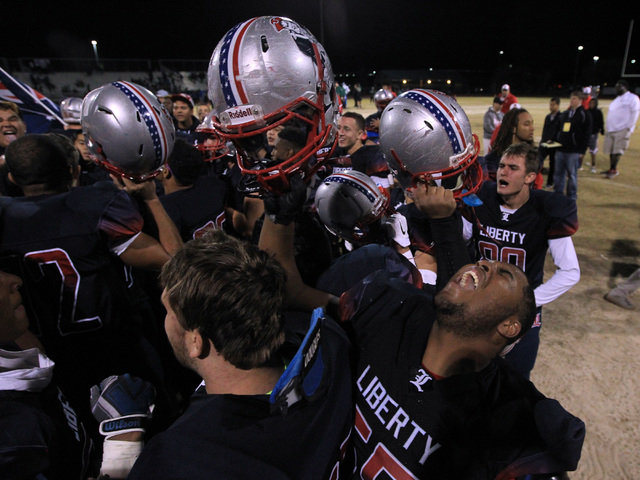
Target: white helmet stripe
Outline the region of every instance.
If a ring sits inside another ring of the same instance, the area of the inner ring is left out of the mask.
[[[421,90],[413,90],[401,95],[418,103],[428,109],[431,114],[437,119],[444,129],[449,138],[455,155],[462,153],[467,149],[467,143],[461,128],[452,111],[435,95],[429,91]]]
[[[132,102],[140,114],[141,119],[145,122],[151,136],[153,142],[155,155],[157,159],[164,159],[169,153],[168,140],[157,112],[145,96],[134,84],[123,81],[119,81],[111,83],[126,95]]]
[[[239,74],[239,68],[238,63],[241,43],[248,28],[257,19],[257,17],[237,25],[227,32],[223,40],[220,55],[220,66],[219,70],[220,82],[224,95],[227,106],[232,107],[249,103],[247,95],[241,82],[238,78]]]

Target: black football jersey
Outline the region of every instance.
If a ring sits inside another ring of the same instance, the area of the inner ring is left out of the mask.
[[[543,282],[545,257],[548,249],[548,240],[574,235],[578,228],[577,207],[575,201],[562,194],[548,191],[532,189],[529,200],[514,213],[501,212],[500,199],[496,192],[496,184],[492,182],[484,182],[478,194],[479,198],[483,201],[483,205],[474,208],[477,221],[470,219],[473,225],[478,258],[501,261],[515,264],[525,272],[534,289]]]
[[[0,391],[0,443],[0,477],[4,479],[26,479],[45,478],[49,480],[84,480],[92,471],[95,451],[92,442],[73,408],[59,389],[50,384],[40,392],[16,391],[8,390]]]
[[[331,319],[326,319],[321,331],[320,353],[323,359],[324,370],[320,389],[290,406],[284,414],[271,409],[269,395],[225,395],[207,394],[204,385],[192,396],[189,407],[166,431],[153,437],[146,445],[129,475],[128,479],[231,479],[248,478],[312,480],[348,478],[353,470],[353,458],[350,438],[353,421],[352,386],[348,341],[342,329]],[[291,346],[296,350],[299,345],[285,343],[280,355],[288,361],[292,358],[287,352]]]
[[[424,368],[421,361],[436,314],[430,300],[423,292],[398,279],[391,279],[383,272],[377,272],[360,285],[347,292],[341,300],[343,312],[348,312],[354,332],[354,345],[358,354],[356,377],[356,416],[353,440],[356,451],[359,478],[369,480],[384,478],[404,479],[427,478],[450,479],[492,479],[515,461],[545,450],[545,443],[536,425],[534,410],[537,403],[546,399],[532,384],[511,371],[502,360],[496,359],[480,372],[454,376],[436,381]],[[576,427],[584,433],[584,425],[576,418]],[[580,449],[582,440],[578,439],[574,447]],[[567,413],[560,408],[560,416]]]
[[[200,236],[210,229],[222,229],[225,221],[225,209],[227,194],[227,186],[223,181],[211,176],[201,176],[192,187],[168,194],[159,197],[167,213],[177,227],[184,242]]]
[[[0,255],[14,254],[23,257],[23,300],[29,316],[30,328],[41,340],[49,357],[55,361],[54,380],[83,415],[88,409],[88,389],[109,375],[128,371],[143,376],[136,368],[145,364],[145,354],[138,345],[140,316],[131,301],[122,274],[122,262],[111,253],[112,248],[132,238],[142,228],[142,218],[131,196],[110,183],[102,182],[60,194],[15,198],[0,198],[2,209]]]

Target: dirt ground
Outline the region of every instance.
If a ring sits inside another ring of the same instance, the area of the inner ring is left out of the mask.
[[[598,172],[609,168],[608,158],[599,152],[596,159],[598,174],[590,174],[590,166],[579,172],[578,185],[578,209],[580,228],[573,238],[581,266],[581,280],[575,287],[554,302],[544,307],[540,350],[531,379],[543,393],[560,401],[565,408],[585,422],[587,433],[578,470],[570,475],[571,480],[602,479],[640,479],[640,337],[640,290],[631,298],[638,307],[635,311],[624,310],[604,300],[603,296],[615,285],[640,266],[640,127],[632,135],[630,147],[622,158],[618,168],[620,175],[610,181]],[[492,97],[459,97],[458,101],[469,117],[474,131],[481,139],[483,115],[491,104]],[[545,116],[548,112],[548,98],[521,98],[519,103],[533,115],[536,128],[536,143],[540,138]],[[354,108],[350,98],[347,110],[356,111],[366,116],[375,110],[367,99],[363,101],[363,108]],[[545,279],[551,276],[555,267],[549,255],[546,266]],[[600,106],[605,116],[612,99],[600,99]],[[567,109],[569,101],[568,96],[561,99],[561,109]],[[605,139],[600,135],[599,148]],[[591,162],[588,154],[585,163]]]

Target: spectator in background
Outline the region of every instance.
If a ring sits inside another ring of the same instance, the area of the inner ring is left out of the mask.
[[[501,111],[504,115],[510,110],[512,105],[518,103],[518,98],[510,92],[510,84],[503,84],[501,91],[501,95],[500,95],[503,100]]]
[[[10,143],[26,134],[26,125],[23,120],[21,109],[15,103],[6,101],[0,101],[0,195],[7,196],[21,196],[23,192],[14,184],[7,180],[8,169],[4,157],[5,150]]]
[[[485,177],[496,182],[496,172],[503,153],[511,144],[523,142],[533,144],[534,131],[534,119],[528,111],[522,108],[515,107],[508,111],[504,116],[501,124],[497,129],[497,134],[494,132],[495,139],[491,147],[491,151],[483,158],[485,174]]]
[[[204,121],[203,120],[206,116],[212,109],[211,103],[207,101],[208,102],[202,102],[197,105],[197,116],[200,122]]]
[[[23,120],[21,111],[15,103],[6,101],[0,101],[0,155],[4,154],[6,148],[10,143],[26,134],[26,125]]]
[[[360,83],[356,83],[354,86],[353,92],[353,96],[356,108],[361,108],[362,106],[362,88]]]
[[[604,298],[608,301],[616,305],[629,310],[635,309],[636,307],[631,301],[629,297],[640,287],[640,268],[638,268],[625,280],[607,293]]]
[[[585,154],[592,129],[591,117],[582,106],[582,92],[574,91],[570,97],[569,109],[562,113],[559,122],[559,131],[556,140],[562,145],[557,148],[554,178],[554,191],[564,193],[566,188],[566,195],[577,201],[577,174],[580,162],[580,156]]]
[[[631,134],[634,130],[640,111],[640,101],[639,97],[629,91],[629,85],[626,80],[620,79],[615,86],[617,96],[612,102],[609,107],[607,115],[605,140],[603,149],[603,153],[610,156],[610,169],[603,173],[610,179],[618,175],[617,165],[621,157],[628,147]]]
[[[490,149],[491,138],[494,131],[502,121],[503,115],[504,115],[501,111],[503,101],[500,96],[496,96],[493,100],[493,104],[485,113],[483,119],[483,155],[487,155]]]
[[[549,167],[546,185],[547,189],[553,187],[553,180],[555,169],[555,162],[556,148],[550,148],[543,145],[544,144],[548,145],[554,142],[557,136],[559,125],[559,119],[560,99],[557,97],[551,97],[549,104],[549,113],[545,118],[541,140],[539,148],[539,167],[541,172],[544,164],[545,157],[549,156]]]
[[[592,99],[591,92],[592,91],[590,86],[584,86],[582,90],[582,105],[585,110],[588,110]]]
[[[164,105],[164,106],[170,114],[172,114],[173,108],[173,103],[171,97],[171,96],[167,90],[161,89],[156,94],[156,96],[160,102],[160,103]]]
[[[604,135],[604,119],[602,111],[598,107],[598,102],[597,98],[591,98],[587,112],[591,116],[592,124],[592,132],[589,139],[588,147],[591,158],[591,173],[597,173],[596,161],[596,157],[598,150],[598,137],[600,134]]]
[[[184,92],[170,96],[173,103],[173,112],[174,124],[176,132],[176,138],[182,138],[192,145],[195,143],[195,131],[200,122],[194,115],[194,103],[192,97]]]
[[[347,108],[348,104],[347,105],[348,94],[349,94],[351,90],[349,86],[346,82],[342,82],[344,83],[342,85],[344,90],[343,103],[344,108]]]

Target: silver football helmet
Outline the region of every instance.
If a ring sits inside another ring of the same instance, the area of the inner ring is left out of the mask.
[[[389,205],[389,199],[376,185],[368,175],[354,170],[338,173],[326,177],[318,188],[315,195],[315,206],[320,219],[327,229],[336,235],[352,242],[363,243],[367,241],[370,225],[383,216]]]
[[[479,148],[478,138],[472,132],[469,120],[464,111],[456,101],[444,93],[432,90],[411,90],[402,94],[392,101],[382,114],[380,122],[380,144],[394,176],[404,189],[409,189],[418,182],[442,181],[442,185],[452,189],[457,199],[473,194],[478,190],[482,182],[482,171],[477,159]]]
[[[262,188],[276,192],[286,191],[289,187],[288,176],[300,170],[308,181],[335,147],[337,106],[333,71],[327,54],[322,46],[306,28],[285,17],[264,16],[250,19],[237,25],[227,32],[213,52],[208,69],[209,97],[214,105],[213,125],[225,140],[232,140],[237,149],[239,165],[244,173],[256,175]],[[305,128],[308,132],[307,145],[291,158],[281,163],[257,170],[255,166],[261,162],[259,153],[265,142],[263,134],[268,130],[285,123]]]
[[[81,124],[92,159],[109,171],[118,175],[127,177],[135,181],[143,181],[157,175],[171,153],[175,139],[175,129],[170,115],[154,94],[145,88],[131,82],[117,81],[102,86],[88,93],[82,104]]]
[[[385,89],[379,89],[374,95],[373,99],[377,109],[380,111],[384,110],[389,103],[395,98],[393,94],[389,91]]]
[[[62,118],[65,122],[73,124],[79,124],[81,119],[81,108],[83,99],[78,97],[69,97],[62,100],[60,107]]]

